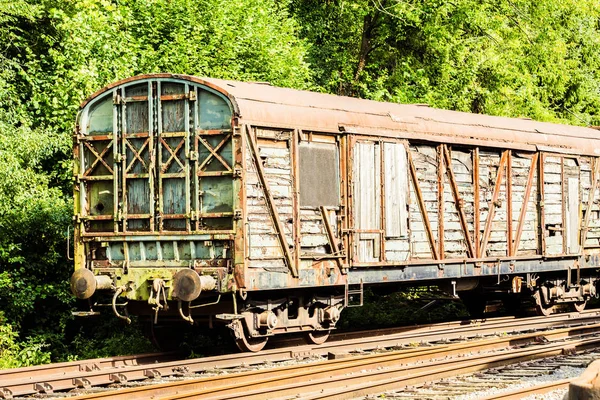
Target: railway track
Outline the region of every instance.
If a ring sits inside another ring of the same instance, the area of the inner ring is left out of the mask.
[[[487,396],[480,399],[481,400],[520,400],[528,396],[541,395],[554,391],[561,390],[567,390],[569,385],[573,379],[572,378],[568,378],[555,381],[515,390],[506,392],[499,393],[495,395]]]
[[[596,351],[575,354],[563,354],[553,357],[514,364],[470,374],[446,378],[396,390],[392,390],[381,394],[384,398],[394,400],[406,400],[451,398],[455,400],[477,399],[481,400],[522,399],[535,395],[540,395],[558,390],[565,391],[571,381],[581,375],[589,364],[600,357],[600,352]]]
[[[550,317],[537,317],[522,319],[507,317],[484,320],[464,321],[380,330],[367,333],[363,332],[341,333],[333,337],[332,341],[320,346],[309,345],[277,348],[254,354],[235,354],[187,360],[172,360],[161,362],[156,357],[166,357],[166,354],[139,356],[56,364],[29,368],[0,371],[0,396],[7,398],[36,394],[48,394],[75,389],[89,390],[95,387],[113,384],[122,385],[137,381],[158,380],[168,377],[189,377],[195,374],[216,374],[229,373],[250,368],[264,368],[265,364],[295,363],[302,358],[305,365],[319,361],[328,355],[333,358],[344,357],[348,354],[374,350],[410,348],[401,352],[405,353],[417,350],[410,347],[442,344],[441,348],[447,348],[444,344],[471,339],[481,339],[487,335],[505,335],[531,331],[521,339],[511,336],[512,341],[531,340],[540,334],[540,330],[572,325],[569,332],[574,332],[578,329],[595,330],[600,326],[600,312],[592,310],[579,314],[561,314]],[[486,344],[485,339],[467,343],[472,351],[480,351]],[[552,337],[557,337],[558,333],[552,333]]]
[[[157,353],[151,353],[95,359],[82,360],[19,368],[0,370],[0,398],[9,398],[12,396],[11,383],[17,384],[16,388],[20,387],[28,382],[35,392],[44,392],[45,390],[41,387],[49,377],[58,376],[74,376],[91,371],[102,371],[113,370],[135,366],[152,365],[157,363],[171,361],[180,358],[181,354],[177,352],[161,352]],[[22,394],[18,390],[17,388],[17,393]]]
[[[543,339],[538,332],[509,337],[491,338],[453,344],[376,353],[306,364],[298,364],[282,367],[219,375],[126,388],[110,392],[96,393],[75,397],[80,400],[101,399],[105,398],[129,400],[150,398],[159,399],[242,399],[246,400],[261,399],[292,399],[321,400],[348,399],[422,383],[423,382],[540,358],[557,356],[564,353],[567,347],[571,353],[600,347],[600,323],[588,326],[565,328],[543,332]]]

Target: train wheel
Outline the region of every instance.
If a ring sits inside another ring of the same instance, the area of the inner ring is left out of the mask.
[[[314,330],[316,331],[307,332],[305,335],[305,340],[310,344],[320,345],[326,342],[330,335],[330,330],[320,330],[322,331]]]
[[[579,313],[583,312],[586,306],[587,301],[583,300],[585,301],[570,303],[570,304],[574,311]]]
[[[540,292],[539,291],[534,294],[536,313],[541,316],[549,316],[554,313],[554,306],[550,305],[545,305],[542,300]]]
[[[235,343],[239,350],[243,352],[256,352],[260,351],[264,348],[268,341],[268,337],[248,337],[245,335],[240,339],[236,338]]]

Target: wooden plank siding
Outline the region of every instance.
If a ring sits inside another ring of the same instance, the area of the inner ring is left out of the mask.
[[[591,157],[571,157],[563,155],[470,147],[427,144],[356,136],[348,141],[350,160],[347,171],[335,171],[347,178],[348,189],[336,191],[340,204],[350,207],[348,228],[344,228],[345,213],[342,207],[321,208],[294,203],[293,194],[307,189],[298,186],[293,173],[293,142],[311,139],[313,134],[297,134],[292,130],[252,129],[259,156],[289,251],[299,268],[310,268],[300,260],[318,261],[325,258],[345,259],[353,266],[386,265],[402,265],[429,260],[481,260],[549,256],[572,255],[580,253],[581,224],[588,205],[593,173]],[[283,272],[287,270],[285,257],[252,156],[248,150],[246,178],[248,266]],[[594,199],[591,203],[589,226],[585,240],[586,247],[600,248],[600,208]],[[337,243],[349,243],[346,249],[332,249],[331,238]],[[328,218],[332,236],[328,235],[324,217]],[[296,220],[300,226],[295,229],[292,223]],[[600,196],[600,188],[596,187],[596,197]]]
[[[504,259],[513,257],[566,256],[580,254],[581,225],[587,209],[592,185],[592,157],[573,157],[548,153],[540,153],[415,143],[406,146],[416,174],[416,181],[406,187],[406,216],[407,236],[401,240],[385,236],[381,244],[386,250],[386,260],[370,259],[374,265],[391,265],[400,261],[402,265],[430,260],[435,264],[437,251],[440,260]],[[589,226],[585,239],[585,247],[600,248],[600,207],[595,199],[590,204]],[[392,215],[399,215],[402,205],[396,201],[386,205],[383,230],[387,230],[386,220]],[[354,259],[354,266],[369,265],[359,253]],[[383,172],[392,170],[389,159],[384,159]],[[408,182],[414,181],[408,167],[404,174]],[[594,198],[600,197],[600,183],[598,181]],[[354,175],[362,169],[355,159]],[[440,161],[439,156],[447,152],[445,163]],[[355,187],[355,196],[366,196]],[[543,157],[543,173],[540,175],[540,161]],[[382,190],[387,191],[386,186],[390,183],[385,179]],[[354,229],[362,227],[362,223],[355,222]],[[538,193],[538,187],[543,187],[543,194]],[[371,184],[372,192],[379,190]],[[362,199],[353,206],[360,206]]]

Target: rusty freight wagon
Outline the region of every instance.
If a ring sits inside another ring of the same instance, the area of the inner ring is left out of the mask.
[[[153,320],[172,317],[202,324],[222,322],[230,326],[240,349],[261,350],[270,335],[301,331],[315,344],[325,340],[351,295],[360,293],[366,285],[439,285],[462,297],[474,312],[493,296],[513,304],[534,298],[540,313],[547,314],[563,302],[580,311],[594,294],[600,257],[599,185],[600,165],[600,140],[595,129],[432,109],[426,106],[392,104],[274,87],[263,83],[247,83],[169,74],[141,75],[114,83],[96,93],[82,105],[75,134],[75,272],[71,281],[73,293],[82,300],[109,294],[115,315],[126,320],[128,313],[149,315]]]

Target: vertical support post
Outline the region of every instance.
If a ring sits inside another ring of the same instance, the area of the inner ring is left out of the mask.
[[[349,231],[352,234],[347,235],[348,247],[352,249],[350,252],[351,253],[350,260],[354,263],[358,262],[357,238],[355,232],[357,224],[355,208],[356,206],[356,200],[354,197],[354,183],[356,178],[354,175],[354,164],[356,137],[351,135],[347,140],[347,144],[348,188],[348,197],[347,201],[349,206],[347,210],[348,220],[352,225]]]
[[[545,199],[544,188],[544,173],[545,153],[540,153],[539,159],[538,186],[538,193],[539,215],[540,226],[539,230],[540,240],[540,255],[544,255],[546,251],[545,230],[545,212],[544,203]]]
[[[587,239],[587,235],[589,228],[589,223],[592,211],[593,204],[596,191],[598,187],[598,175],[600,172],[600,160],[597,158],[591,158],[592,166],[591,177],[592,183],[590,191],[588,195],[588,203],[586,209],[585,217],[583,223],[580,235],[581,237],[580,241],[581,241],[580,245],[583,249]]]
[[[187,232],[191,232],[191,195],[190,164],[190,98],[189,94],[190,86],[186,83],[184,86],[184,92],[186,95],[184,102],[184,114],[185,118],[184,125],[184,129],[185,133],[183,139],[185,141],[184,145],[185,159],[185,176],[184,180],[186,197],[185,202],[185,212],[186,216],[185,223]]]
[[[480,175],[479,170],[479,147],[476,147],[473,151],[472,156],[473,170],[474,202],[474,235],[475,255],[476,259],[481,257],[480,246],[480,185],[479,179]]]
[[[340,230],[340,236],[344,249],[346,249],[344,263],[349,263],[349,254],[351,251],[349,240],[349,235],[343,233],[348,231],[350,218],[348,213],[349,211],[349,184],[348,180],[351,172],[350,164],[348,160],[349,145],[348,142],[349,140],[347,135],[339,135],[340,155],[340,183],[341,205],[340,215],[341,219]],[[341,273],[344,274],[347,268],[342,268]]]
[[[128,221],[127,217],[128,211],[127,180],[127,166],[126,162],[127,136],[128,133],[127,128],[127,121],[126,117],[127,113],[127,104],[125,100],[127,90],[125,87],[122,91],[121,114],[121,140],[116,142],[120,147],[115,155],[117,160],[117,165],[121,163],[121,176],[120,207],[119,219],[122,224],[121,228],[123,232],[127,232],[127,225]]]
[[[240,219],[233,218],[235,232],[234,241],[234,278],[238,288],[246,288],[245,276],[247,255],[250,249],[247,228],[247,202],[246,179],[246,154],[247,148],[245,131],[246,127],[243,125],[239,125],[238,118],[232,118],[232,149],[234,157],[234,172],[238,167],[242,174],[234,180],[234,193],[237,193],[237,197],[234,197],[234,209],[242,209],[242,215]],[[197,137],[198,132],[194,132],[196,133],[195,147],[199,145]],[[197,208],[199,211],[199,197],[196,197],[197,201]],[[196,170],[200,167],[197,160],[196,162]],[[199,217],[195,223],[199,226]],[[196,173],[196,179],[198,179],[198,173]]]
[[[195,219],[194,223],[196,231],[200,229],[200,217],[201,213],[200,200],[200,196],[199,157],[196,156],[193,162],[194,195],[194,205]],[[199,154],[199,119],[198,110],[200,105],[198,88],[194,86],[195,96],[197,103],[194,107],[193,120],[193,151],[194,151],[197,156]],[[235,129],[241,129],[235,126],[232,121],[232,132],[235,132]],[[235,144],[234,135],[232,135],[232,144]],[[236,156],[237,157],[239,153],[235,152]],[[242,141],[240,138],[240,147]],[[236,159],[236,163],[240,161]],[[235,146],[233,146],[234,150]]]
[[[117,89],[113,95],[113,137],[112,139],[113,155],[113,229],[114,233],[118,233],[119,217],[119,206],[120,202],[119,191],[119,181],[118,154],[118,145],[120,130],[120,123],[119,114],[121,110],[120,105],[118,100],[122,93],[121,89]],[[82,154],[82,165],[84,165],[83,160],[83,151]],[[81,210],[84,210],[83,206]]]
[[[163,124],[162,123],[162,114],[161,91],[161,83],[159,80],[157,83],[157,92],[156,96],[157,102],[157,143],[158,141],[157,151],[158,161],[157,165],[158,177],[158,228],[159,232],[163,232],[163,221],[162,217],[163,215],[163,190],[162,167],[163,162],[162,157],[162,144],[161,144]]]
[[[507,255],[512,257],[513,253],[513,219],[512,212],[513,208],[512,201],[512,151],[507,149],[506,177],[506,181],[507,211]]]
[[[299,199],[300,193],[300,181],[299,176],[300,172],[299,167],[299,143],[302,130],[294,129],[291,140],[291,147],[290,145],[292,168],[292,182],[293,188],[292,209],[293,229],[294,251],[294,263],[298,271],[300,264],[301,242],[301,232],[300,209],[300,203]]]
[[[155,201],[154,197],[155,193],[155,179],[156,163],[154,157],[155,135],[153,99],[153,85],[149,80],[147,89],[148,103],[148,163],[149,161],[148,169],[149,189],[150,193],[149,204],[149,213],[150,215],[149,219],[150,231],[155,232]]]
[[[380,163],[380,200],[381,204],[380,219],[380,253],[379,258],[381,262],[385,261],[385,214],[386,210],[385,197],[385,179],[384,146],[382,141],[379,141]]]
[[[565,184],[565,158],[561,156],[560,158],[561,162],[561,180],[562,208],[561,206],[562,216],[561,220],[562,224],[562,253],[567,255],[567,220],[566,216],[568,199],[567,188]]]
[[[443,154],[443,149],[444,145],[442,144],[437,147],[438,169],[437,167],[438,177],[438,245],[439,247],[438,251],[440,259],[444,259],[444,213],[444,184],[445,166]]]

